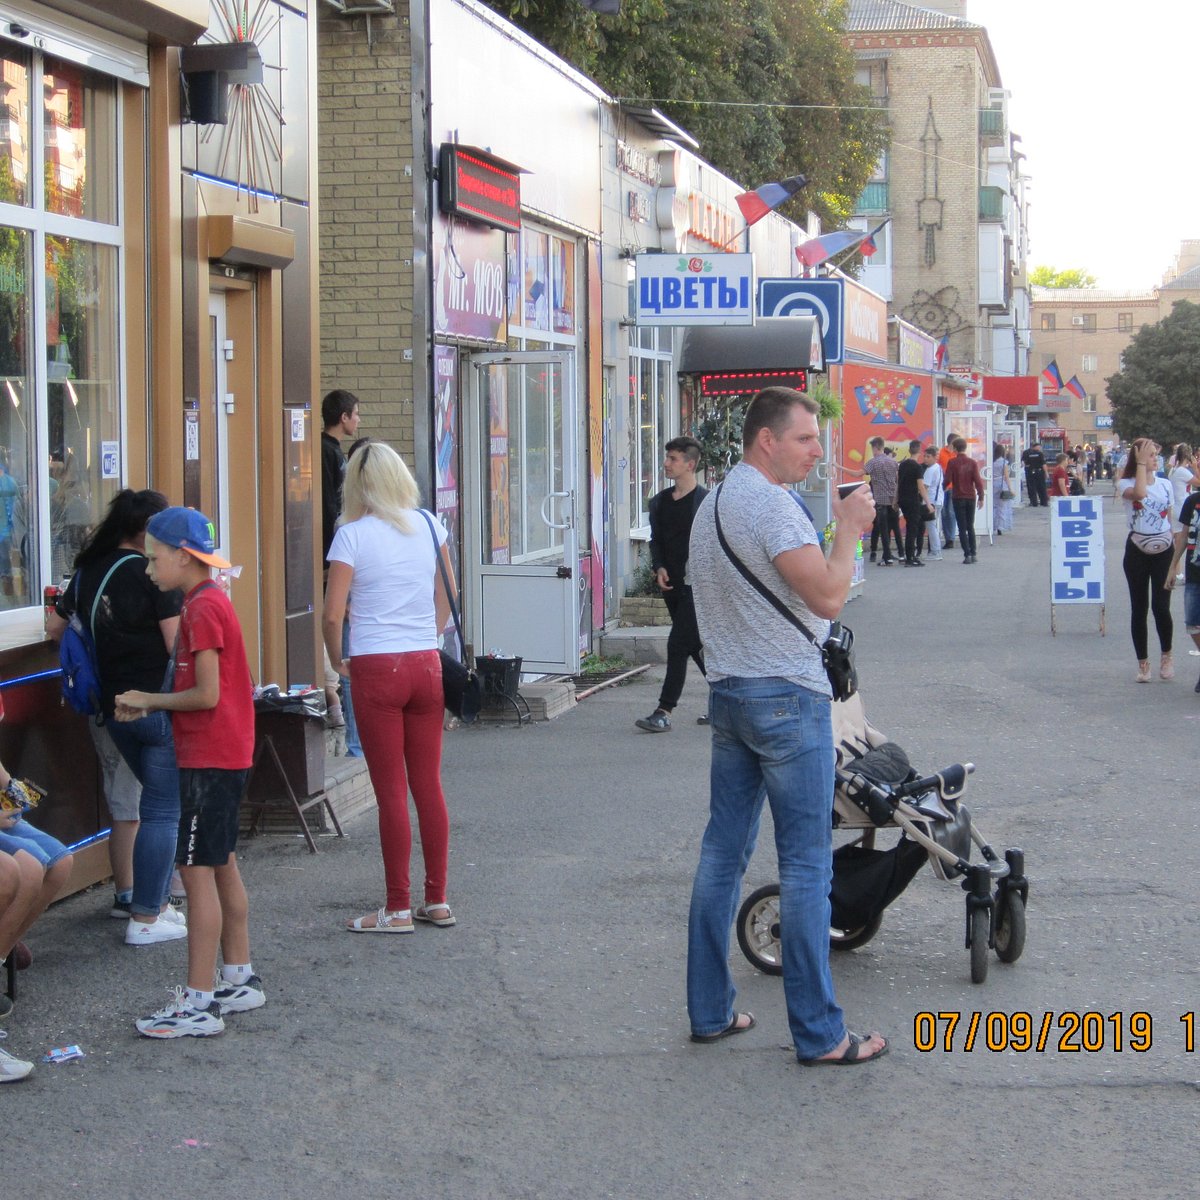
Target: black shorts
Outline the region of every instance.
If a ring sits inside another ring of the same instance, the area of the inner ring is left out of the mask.
[[[176,854],[178,865],[217,867],[224,866],[235,849],[238,835],[240,803],[249,771],[212,768],[180,768],[181,813]]]

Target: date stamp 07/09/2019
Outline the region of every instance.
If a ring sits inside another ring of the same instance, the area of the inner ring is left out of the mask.
[[[992,1052],[1073,1053],[1127,1052],[1144,1053],[1153,1048],[1154,1020],[1149,1012],[1047,1011],[1037,1014],[1026,1011],[965,1012],[955,1011],[921,1011],[914,1015],[914,1047],[922,1053],[988,1051]],[[1187,1012],[1179,1015],[1178,1049],[1194,1054],[1195,1032],[1195,1013]]]

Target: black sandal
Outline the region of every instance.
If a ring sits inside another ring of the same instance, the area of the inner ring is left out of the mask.
[[[880,1034],[862,1035],[847,1031],[849,1042],[842,1054],[834,1058],[825,1057],[810,1059],[797,1059],[802,1065],[809,1066],[863,1065],[883,1056],[888,1052],[889,1044]],[[860,1056],[860,1047],[868,1041],[871,1036],[880,1036],[883,1043],[882,1048],[875,1053],[868,1056]]]
[[[698,1043],[712,1043],[733,1035],[750,1030],[756,1026],[756,1020],[752,1013],[741,1013],[735,1012],[731,1023],[724,1029],[714,1034],[705,1035],[691,1034],[691,1041]],[[745,1025],[739,1025],[739,1020],[743,1017],[749,1018]]]

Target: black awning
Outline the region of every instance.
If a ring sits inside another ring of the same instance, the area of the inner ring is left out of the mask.
[[[753,326],[694,326],[683,329],[678,367],[680,373],[695,374],[709,372],[748,371],[825,371],[825,365],[818,317],[810,316],[758,318]]]

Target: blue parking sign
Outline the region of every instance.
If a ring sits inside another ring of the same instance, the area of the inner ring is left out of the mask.
[[[844,280],[838,279],[814,279],[781,278],[759,280],[758,315],[764,317],[789,316],[816,316],[821,330],[826,363],[842,363],[843,357]]]

